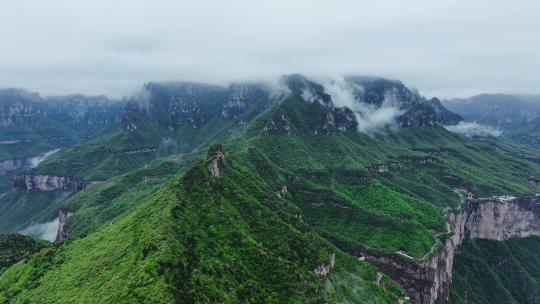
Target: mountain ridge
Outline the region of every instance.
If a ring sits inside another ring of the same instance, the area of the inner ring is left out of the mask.
[[[92,299],[96,301],[155,302],[164,301],[221,302],[225,301],[386,303],[407,302],[407,295],[416,303],[439,303],[448,293],[448,279],[420,275],[425,272],[446,273],[435,261],[451,264],[445,247],[450,235],[446,225],[453,214],[473,207],[457,194],[469,191],[479,198],[505,194],[518,196],[533,195],[537,189],[530,181],[531,176],[540,177],[540,167],[515,155],[513,146],[469,139],[444,129],[447,120],[435,101],[424,99],[393,81],[381,81],[372,89],[347,91],[345,97],[353,96],[351,109],[339,104],[334,91],[301,75],[290,75],[281,79],[289,93],[274,102],[268,92],[268,108],[249,110],[258,103],[242,102],[244,96],[255,102],[257,93],[225,94],[227,89],[190,84],[176,84],[171,87],[154,84],[155,96],[143,101],[132,99],[126,108],[125,119],[105,143],[115,143],[121,134],[141,136],[140,140],[117,146],[117,154],[102,149],[97,155],[123,155],[135,163],[104,178],[104,183],[84,189],[53,207],[64,213],[61,229],[62,242],[33,255],[27,262],[11,267],[0,279],[0,302],[57,302],[64,298],[74,302]],[[204,133],[205,125],[235,130],[222,138],[211,132],[206,144],[180,154],[174,149],[138,160],[138,155],[157,152],[149,142],[159,142],[165,133],[186,136],[188,130]],[[90,166],[53,166],[68,154],[75,161],[88,143],[55,154],[31,172],[38,173],[48,166],[51,173],[81,170],[80,176],[97,176]],[[395,107],[391,121],[378,127],[379,132],[360,133],[358,119],[386,107]],[[388,261],[399,261],[419,270],[413,277],[399,277],[371,260],[371,256]],[[423,282],[422,286],[403,283],[402,279]],[[215,105],[216,97],[222,106],[205,110],[206,104]],[[242,118],[254,115],[242,125]],[[93,144],[104,147],[96,138]]]

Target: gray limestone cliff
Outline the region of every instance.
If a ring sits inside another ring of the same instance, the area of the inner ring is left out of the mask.
[[[458,248],[466,237],[502,241],[517,237],[540,236],[540,196],[525,197],[508,200],[500,200],[492,199],[477,203],[470,203],[458,212],[449,214],[448,224],[449,232],[442,249],[435,254],[421,261],[416,261],[402,256],[389,254],[381,255],[357,250],[356,254],[379,268],[401,284],[410,297],[412,302],[418,304],[429,304],[444,303],[448,297],[449,287],[452,281],[452,273],[454,258],[458,252]]]
[[[28,157],[26,158],[18,158],[8,159],[0,161],[0,175],[6,175],[17,170],[31,167],[32,163],[32,159],[35,157]]]
[[[329,273],[331,269],[335,267],[335,260],[336,256],[335,253],[331,253],[327,261],[324,263],[320,265],[315,269],[312,271],[316,274],[320,276],[325,276]]]
[[[55,241],[55,242],[59,242],[66,241],[68,238],[68,232],[66,228],[65,229],[65,225],[67,221],[73,214],[72,212],[62,209],[60,209],[59,212],[59,222],[57,235]]]
[[[224,166],[226,165],[225,155],[223,149],[224,148],[220,145],[215,145],[210,148],[208,152],[208,156],[210,160],[210,165],[209,163],[208,168],[210,172],[213,177],[219,177],[220,175],[220,169]]]
[[[13,186],[14,190],[23,190],[28,192],[33,191],[53,191],[57,190],[70,191],[80,191],[92,185],[100,183],[102,181],[84,181],[69,177],[45,175],[28,175],[24,174],[16,176]]]

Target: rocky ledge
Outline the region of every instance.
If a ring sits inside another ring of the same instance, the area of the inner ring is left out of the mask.
[[[32,191],[53,191],[57,190],[70,191],[80,191],[92,185],[101,183],[103,181],[84,181],[69,177],[45,175],[28,175],[24,174],[16,176],[13,186],[14,190],[21,190],[29,192]]]

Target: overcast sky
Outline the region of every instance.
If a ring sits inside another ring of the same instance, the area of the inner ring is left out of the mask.
[[[396,0],[358,1],[276,0],[270,1],[248,0],[179,0],[175,1],[157,0],[0,0],[0,87],[21,87],[41,92],[45,95],[80,92],[90,94],[127,95],[147,81],[186,80],[220,83],[237,80],[270,79],[285,73],[298,72],[315,76],[334,76],[356,74],[388,77],[400,80],[428,96],[450,97],[471,95],[482,92],[540,93],[540,0],[526,0]]]

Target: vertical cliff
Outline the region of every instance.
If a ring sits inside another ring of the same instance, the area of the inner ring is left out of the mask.
[[[376,255],[365,252],[356,252],[361,256],[385,272],[394,279],[400,282],[414,303],[421,304],[429,304],[444,303],[448,297],[449,287],[452,280],[452,272],[454,259],[459,247],[465,238],[484,239],[502,241],[517,237],[540,236],[540,196],[525,197],[502,201],[494,199],[476,203],[470,203],[458,212],[449,214],[448,225],[449,232],[442,248],[438,253],[429,257],[422,261],[416,261],[397,255]]]
[[[68,238],[68,233],[66,228],[65,230],[65,225],[67,221],[73,214],[74,213],[63,209],[59,209],[59,222],[57,235],[55,241],[58,242],[66,241]]]
[[[79,191],[92,185],[100,183],[102,181],[82,181],[74,178],[61,176],[41,175],[28,175],[25,174],[16,176],[13,187],[16,190],[23,190],[28,192],[33,191],[53,191],[57,190],[68,191]]]

